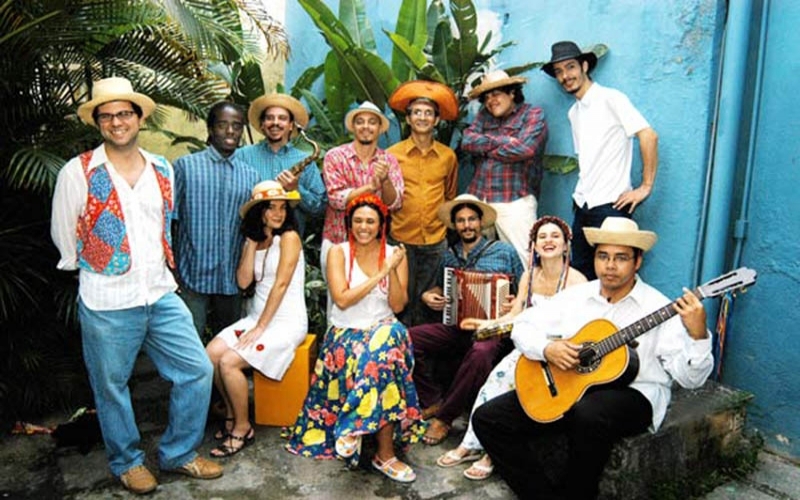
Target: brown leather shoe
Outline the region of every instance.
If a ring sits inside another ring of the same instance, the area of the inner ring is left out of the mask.
[[[223,467],[217,463],[204,458],[198,455],[191,461],[178,468],[169,470],[171,472],[182,474],[199,479],[215,479],[221,477],[223,474]]]
[[[141,465],[137,465],[129,469],[118,477],[125,488],[135,494],[144,494],[152,492],[157,488],[158,484],[157,480],[145,466]]]

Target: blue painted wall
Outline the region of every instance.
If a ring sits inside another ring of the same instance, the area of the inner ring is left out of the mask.
[[[747,220],[747,231],[741,259],[743,264],[759,271],[758,285],[749,290],[736,304],[733,330],[727,344],[723,379],[726,383],[749,390],[757,396],[749,411],[749,424],[762,432],[769,447],[785,455],[800,457],[800,347],[797,334],[800,315],[797,308],[800,279],[800,227],[798,193],[800,186],[800,104],[795,93],[800,62],[793,54],[800,45],[800,36],[796,27],[800,14],[800,3],[789,0],[767,2],[766,29],[763,46],[753,42],[753,59],[759,49],[763,49],[764,67],[761,93],[752,96],[753,107],[748,126],[753,122],[752,184],[746,212],[737,207],[732,217]],[[745,152],[739,160],[740,172],[745,170],[748,156]],[[756,77],[757,63],[753,60],[751,75]],[[763,3],[756,1],[756,12],[762,11]],[[761,33],[754,29],[753,39],[757,40]],[[760,20],[756,16],[753,24],[757,29]],[[740,187],[747,180],[742,173]]]
[[[702,240],[703,196],[713,138],[714,108],[726,13],[725,0],[685,0],[678,2],[643,2],[639,0],[539,0],[530,3],[509,0],[475,0],[482,28],[494,30],[493,41],[515,41],[517,45],[504,51],[496,63],[500,68],[549,59],[551,43],[568,38],[583,46],[604,42],[610,49],[593,74],[595,81],[624,91],[659,133],[659,168],[654,193],[635,214],[640,226],[657,231],[660,241],[647,257],[642,276],[668,295],[678,295],[682,286],[690,286],[700,262],[694,262],[696,249]],[[797,399],[800,376],[797,369],[799,348],[792,343],[793,324],[800,323],[800,314],[793,311],[787,290],[797,292],[800,278],[800,224],[796,218],[798,201],[790,196],[798,188],[800,144],[797,138],[800,105],[793,95],[800,63],[792,55],[800,42],[793,25],[800,16],[800,4],[789,0],[772,1],[765,56],[768,69],[761,98],[753,95],[753,81],[747,83],[748,118],[760,117],[756,134],[749,230],[740,263],[759,270],[759,283],[737,304],[726,351],[725,382],[756,394],[750,424],[764,433],[770,447],[789,455],[800,456],[800,422]],[[572,154],[571,136],[566,113],[574,98],[564,94],[553,80],[540,71],[530,71],[524,91],[527,101],[544,107],[551,130],[548,153]],[[297,2],[288,1],[286,21],[293,53],[286,71],[286,86],[291,86],[306,67],[320,63],[328,48]],[[546,175],[539,214],[552,213],[571,220],[570,199],[577,173],[564,176]],[[393,30],[400,1],[364,0],[382,57],[389,61],[391,45],[380,28]],[[737,182],[743,182],[750,123],[743,124],[742,143],[737,165]],[[641,167],[638,156],[633,167],[637,183]],[[336,12],[338,1],[325,2]],[[752,40],[759,39],[756,22]],[[388,143],[398,139],[395,134],[388,136]],[[739,212],[731,214],[731,227]],[[741,187],[731,197],[742,196]],[[756,64],[752,54],[747,64]]]

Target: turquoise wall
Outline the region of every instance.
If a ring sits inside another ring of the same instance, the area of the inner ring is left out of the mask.
[[[800,62],[794,54],[800,45],[797,22],[800,17],[800,3],[789,0],[766,1],[767,12],[763,42],[759,45],[761,19],[754,18],[753,60],[761,48],[763,56],[763,76],[760,93],[750,96],[754,105],[746,127],[753,129],[753,140],[743,142],[752,147],[752,186],[743,211],[738,207],[732,217],[745,220],[747,229],[741,256],[742,264],[758,270],[758,283],[736,302],[733,327],[727,343],[723,379],[727,383],[753,392],[756,396],[749,410],[749,424],[763,433],[768,447],[786,455],[800,457],[800,347],[797,334],[800,315],[797,308],[800,279],[800,227],[798,193],[800,186],[800,104],[795,93],[800,71]],[[746,170],[748,155],[744,151],[739,161],[741,171]],[[758,66],[756,61],[750,66],[752,79],[756,79]],[[756,2],[756,13],[762,12],[763,2]],[[740,177],[740,188],[748,180],[743,173]]]
[[[595,81],[625,92],[659,134],[659,168],[654,193],[635,214],[640,226],[658,232],[660,241],[646,257],[642,277],[668,295],[677,296],[683,286],[693,286],[694,275],[703,263],[694,262],[696,250],[703,240],[703,197],[713,142],[714,108],[726,13],[725,0],[683,0],[679,2],[645,2],[638,0],[542,0],[527,2],[507,0],[475,0],[482,28],[494,30],[493,41],[515,41],[517,45],[503,52],[495,64],[500,68],[549,59],[551,43],[568,38],[583,46],[604,42],[610,49],[593,74]],[[771,1],[766,49],[766,74],[761,99],[753,95],[753,80],[746,83],[749,117],[760,118],[754,138],[755,155],[749,229],[740,264],[759,270],[759,284],[736,303],[734,321],[729,329],[723,381],[756,394],[750,424],[764,434],[770,447],[786,454],[800,457],[800,421],[797,401],[799,349],[792,342],[793,326],[800,318],[779,299],[798,289],[800,230],[796,215],[798,202],[790,196],[797,188],[800,143],[797,139],[799,104],[792,96],[800,63],[792,56],[800,42],[793,25],[800,16],[800,4],[788,0]],[[526,74],[529,80],[524,90],[527,101],[543,107],[550,127],[549,154],[572,154],[571,134],[566,114],[574,99],[564,94],[553,80],[537,69]],[[288,2],[286,20],[292,51],[286,78],[289,87],[308,66],[321,63],[328,47],[297,2]],[[578,174],[545,176],[539,212],[558,215],[571,221],[571,195]],[[390,60],[391,43],[380,29],[393,30],[400,0],[364,0],[382,57]],[[751,124],[743,122],[741,144],[736,164],[715,167],[736,169],[737,188],[731,197],[741,197]],[[634,167],[637,183],[641,165],[637,156]],[[758,23],[751,34],[757,50]],[[398,140],[394,128],[385,142]],[[326,2],[335,13],[339,2]],[[756,56],[752,53],[746,63],[755,64]],[[731,228],[738,213],[731,213]],[[728,233],[730,228],[711,228]],[[733,238],[728,252],[733,253]]]

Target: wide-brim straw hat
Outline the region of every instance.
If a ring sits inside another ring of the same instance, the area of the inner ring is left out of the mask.
[[[481,201],[475,196],[471,194],[462,194],[443,204],[437,209],[437,215],[441,222],[447,227],[451,229],[456,229],[451,219],[451,213],[455,206],[466,204],[475,206],[479,208],[482,213],[481,222],[484,229],[490,227],[495,223],[497,216],[496,210],[486,203]]]
[[[390,107],[397,111],[406,112],[409,104],[419,99],[433,101],[438,107],[440,118],[446,120],[456,120],[459,114],[458,101],[455,94],[451,88],[443,84],[436,82],[421,80],[415,80],[404,83],[397,87],[390,97],[388,102]]]
[[[288,110],[292,115],[295,123],[303,128],[307,127],[309,120],[309,115],[306,109],[300,101],[290,95],[278,93],[272,93],[260,97],[254,100],[250,105],[248,112],[248,121],[253,128],[260,131],[261,129],[261,121],[260,117],[265,110],[271,107],[280,107]],[[294,127],[291,134],[291,138],[298,134],[296,127]]]
[[[519,84],[523,84],[527,82],[527,78],[518,76],[511,77],[504,70],[498,70],[486,73],[479,85],[475,87],[469,92],[468,97],[471,99],[475,99],[480,97],[484,93],[492,90],[510,85]]]
[[[388,120],[377,106],[371,102],[365,101],[356,108],[348,112],[345,117],[345,125],[348,131],[352,133],[354,132],[354,120],[357,115],[365,112],[373,114],[379,118],[381,122],[380,132],[381,134],[387,131],[390,125]]]
[[[294,190],[287,193],[279,182],[272,180],[267,180],[256,184],[252,190],[251,199],[243,204],[240,208],[239,213],[240,217],[244,218],[251,208],[260,203],[275,200],[284,200],[288,202],[290,206],[295,207],[300,201],[301,197],[298,191]]]
[[[109,102],[118,101],[128,101],[137,104],[142,110],[142,119],[146,119],[156,109],[156,103],[149,97],[140,93],[134,92],[131,82],[128,79],[120,77],[111,77],[95,81],[91,91],[92,98],[78,107],[77,114],[83,122],[89,125],[97,127],[92,115],[96,107]]]
[[[624,217],[607,217],[603,222],[600,228],[588,227],[583,228],[584,233],[587,241],[591,246],[595,246],[599,244],[608,244],[634,247],[646,252],[656,243],[657,239],[656,233],[651,231],[640,230],[637,223],[631,219]]]
[[[561,41],[552,45],[551,50],[551,60],[547,63],[543,65],[541,69],[551,77],[555,77],[553,65],[558,62],[572,59],[576,59],[580,62],[584,61],[588,62],[588,69],[587,73],[591,72],[597,64],[597,56],[592,52],[582,52],[578,46],[574,42],[568,41]]]

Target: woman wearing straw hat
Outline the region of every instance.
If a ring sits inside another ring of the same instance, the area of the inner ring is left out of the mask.
[[[304,292],[305,264],[301,240],[296,230],[292,209],[301,199],[297,191],[287,192],[277,181],[263,181],[253,188],[251,199],[241,207],[242,229],[246,239],[237,271],[238,285],[244,289],[255,283],[255,295],[247,306],[247,316],[223,330],[207,345],[207,351],[214,367],[214,381],[226,404],[226,424],[216,437],[224,441],[210,453],[214,457],[227,457],[237,453],[254,441],[255,434],[248,415],[248,385],[244,370],[252,367],[271,379],[280,380],[293,360],[295,350],[305,338],[307,331],[307,320]]]

